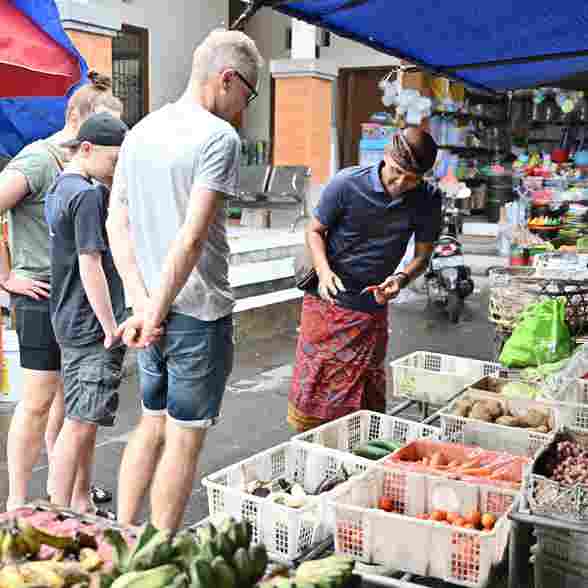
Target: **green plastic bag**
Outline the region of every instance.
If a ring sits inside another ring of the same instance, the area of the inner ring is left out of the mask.
[[[522,368],[556,362],[565,358],[571,354],[573,346],[572,339],[567,325],[565,321],[565,298],[548,298],[528,306],[521,321],[517,326],[503,348],[499,360],[505,367]]]

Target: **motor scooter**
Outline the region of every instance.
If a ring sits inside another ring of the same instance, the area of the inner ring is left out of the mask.
[[[471,277],[471,269],[464,263],[463,247],[459,240],[459,236],[463,230],[463,212],[460,203],[471,196],[471,191],[463,184],[458,184],[449,189],[441,187],[444,192],[444,199],[442,211],[442,224],[440,237],[435,243],[427,271],[424,277],[426,290],[429,304],[442,309],[447,313],[451,322],[458,323],[464,308],[464,301],[474,290],[474,283]]]

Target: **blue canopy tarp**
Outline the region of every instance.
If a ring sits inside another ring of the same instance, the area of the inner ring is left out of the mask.
[[[32,83],[22,89],[23,94],[10,97],[4,92],[0,101],[0,157],[12,157],[25,145],[37,139],[46,137],[59,130],[64,125],[64,115],[68,97],[86,79],[87,65],[62,28],[59,13],[54,0],[1,0],[3,11],[3,20],[0,27],[0,37],[2,47],[7,48],[6,55],[0,57],[0,74],[5,82],[4,89],[18,87],[17,77]]]
[[[530,87],[553,82],[588,70],[588,2],[581,0],[564,1],[536,0],[532,2],[457,0],[403,0],[313,0],[291,1],[267,0],[267,4],[284,13],[367,45],[386,53],[425,67],[432,72],[462,80],[471,86],[494,91]]]

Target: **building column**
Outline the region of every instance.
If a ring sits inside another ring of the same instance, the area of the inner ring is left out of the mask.
[[[121,30],[121,22],[119,12],[114,5],[108,5],[98,0],[56,0],[64,29],[80,53],[86,61],[90,69],[112,77],[112,38]]]
[[[274,110],[273,165],[301,165],[310,167],[312,172],[311,180],[313,184],[323,185],[330,179],[337,167],[336,157],[337,147],[335,112],[335,82],[338,72],[337,65],[324,60],[304,59],[271,61],[270,68],[275,81]]]

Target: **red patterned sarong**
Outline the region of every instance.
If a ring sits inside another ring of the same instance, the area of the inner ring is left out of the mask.
[[[334,304],[330,304],[314,296],[306,295],[303,301],[300,333],[297,346],[296,359],[288,406],[288,422],[292,427],[301,432],[361,409],[366,409],[385,412],[385,370],[384,363],[388,341],[387,310],[372,314],[346,309]]]

